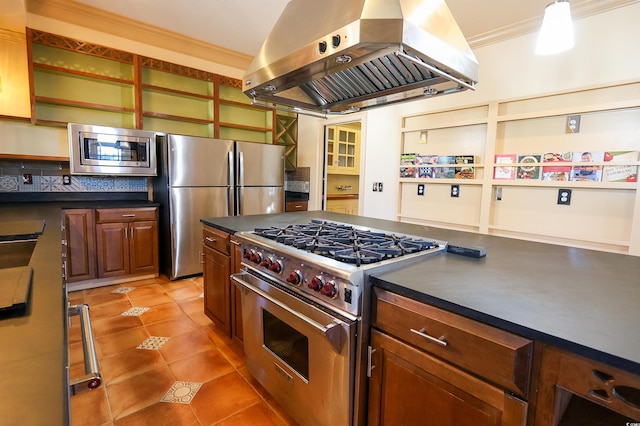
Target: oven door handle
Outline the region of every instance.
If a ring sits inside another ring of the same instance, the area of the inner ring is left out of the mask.
[[[70,384],[70,394],[74,395],[83,390],[93,390],[101,386],[102,378],[99,369],[96,351],[93,336],[89,313],[89,306],[85,304],[69,306],[68,311],[69,317],[79,315],[82,334],[82,341],[84,357],[85,375],[72,380]]]
[[[329,324],[325,326],[306,316],[292,309],[285,304],[275,299],[262,290],[245,281],[242,277],[249,274],[245,272],[231,275],[231,278],[237,287],[242,291],[251,291],[308,324],[324,335],[331,344],[336,353],[340,354],[343,346],[343,342],[341,326],[343,324],[339,320],[335,319]]]

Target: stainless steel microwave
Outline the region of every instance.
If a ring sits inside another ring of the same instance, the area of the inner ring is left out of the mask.
[[[108,175],[157,176],[156,143],[156,133],[148,131],[69,123],[68,130],[71,175]]]

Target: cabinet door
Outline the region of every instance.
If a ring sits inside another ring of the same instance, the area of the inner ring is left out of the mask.
[[[232,337],[242,342],[243,340],[242,306],[241,299],[241,291],[232,282],[230,286],[232,298],[231,302],[232,320]],[[232,246],[232,273],[234,274],[240,272],[242,257],[242,248],[240,244],[232,238],[231,240]]]
[[[158,269],[158,230],[156,221],[137,221],[129,224],[128,234],[129,238],[130,268],[130,274],[149,272],[154,274]]]
[[[369,402],[368,425],[385,425],[414,424],[440,426],[472,425],[477,426],[521,426],[525,424],[527,403],[507,394],[503,391],[483,381],[417,349],[378,331],[373,330],[371,344],[374,351],[372,357],[373,368],[369,386]]]
[[[95,246],[95,232],[94,211],[91,209],[72,209],[63,211],[63,256],[65,277],[67,282],[72,282],[92,279],[96,278]]]
[[[205,314],[216,323],[222,326],[229,336],[231,332],[230,295],[229,297],[230,279],[230,257],[204,245],[204,266],[203,270],[204,276],[204,290]]]
[[[128,230],[128,225],[124,223],[105,223],[96,225],[97,254],[98,266],[98,277],[101,278],[129,274],[129,244],[127,236]]]
[[[341,174],[359,174],[359,148],[360,130],[341,126],[329,126],[327,129],[327,172]]]

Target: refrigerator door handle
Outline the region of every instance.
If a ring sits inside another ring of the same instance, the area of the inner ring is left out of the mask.
[[[234,155],[234,151],[229,151],[227,159],[228,161],[228,181],[227,200],[227,204],[228,216],[234,216],[235,204],[235,200],[233,194],[235,172]]]
[[[238,168],[237,172],[238,176],[237,191],[237,197],[236,201],[237,207],[237,215],[244,215],[243,208],[243,197],[244,179],[245,175],[244,170],[244,154],[241,150],[238,153]]]

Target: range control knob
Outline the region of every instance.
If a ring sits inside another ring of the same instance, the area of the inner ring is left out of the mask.
[[[273,261],[272,258],[268,257],[261,262],[260,261],[260,266],[268,268],[271,266]]]
[[[334,298],[337,296],[338,292],[338,286],[332,281],[330,281],[325,283],[320,291],[320,294],[330,298]]]
[[[282,272],[283,268],[282,262],[279,260],[277,260],[273,261],[273,259],[268,267],[268,269],[271,271],[279,274]]]
[[[246,250],[243,255],[244,259],[249,260],[252,258],[253,253],[255,253],[255,251],[253,250]]]
[[[320,276],[315,276],[308,285],[308,288],[318,292],[322,289],[325,284],[325,279]]]
[[[295,285],[299,285],[302,283],[303,279],[302,273],[298,270],[295,270],[290,273],[286,280],[289,283]]]
[[[262,254],[256,251],[254,251],[250,260],[254,263],[256,264],[260,264],[262,262],[263,258]]]

